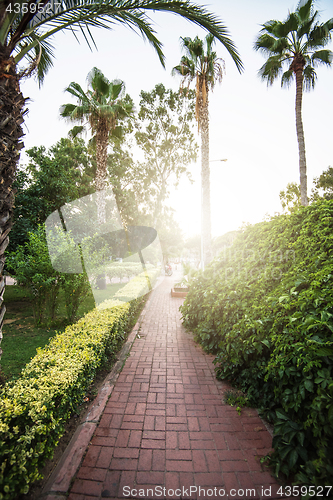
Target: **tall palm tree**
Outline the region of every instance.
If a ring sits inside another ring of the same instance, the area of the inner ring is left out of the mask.
[[[97,166],[95,182],[96,190],[101,193],[98,197],[98,223],[102,224],[106,222],[105,206],[105,200],[101,192],[106,187],[107,169],[107,150],[110,136],[117,131],[117,123],[119,119],[129,116],[133,111],[133,105],[131,100],[124,98],[125,86],[123,81],[115,80],[110,82],[98,68],[94,67],[87,76],[88,88],[86,93],[78,83],[71,82],[66,91],[77,98],[78,104],[66,104],[62,106],[60,114],[71,121],[83,123],[86,120],[94,136],[96,147],[96,162]]]
[[[209,155],[209,101],[208,96],[209,90],[213,90],[217,82],[221,84],[224,68],[224,62],[212,49],[215,42],[215,38],[212,34],[208,34],[203,41],[196,36],[194,39],[187,37],[181,38],[182,46],[186,53],[181,59],[180,65],[173,68],[172,73],[182,75],[181,89],[187,80],[189,86],[192,81],[196,80],[196,117],[201,137],[201,171],[202,193],[202,229],[203,253],[202,258],[205,265],[210,262],[212,257],[211,234],[210,180]],[[243,69],[243,65],[236,50],[234,45],[231,46],[222,42],[230,54],[240,73]]]
[[[90,27],[111,28],[117,23],[126,25],[140,33],[154,47],[162,64],[164,65],[164,57],[161,44],[146,13],[157,11],[168,12],[179,15],[204,28],[222,42],[226,39],[226,29],[219,19],[204,8],[188,0],[102,0],[46,0],[1,0],[0,7],[0,170],[1,177],[0,188],[0,341],[5,308],[3,302],[4,282],[3,273],[5,257],[4,253],[9,241],[9,234],[12,224],[14,197],[12,186],[19,158],[19,153],[23,146],[21,139],[23,132],[22,127],[25,111],[25,100],[20,91],[20,79],[36,70],[41,83],[48,70],[52,65],[53,48],[49,41],[51,37],[61,30],[81,31],[87,42],[94,42],[90,31]],[[24,68],[17,68],[23,60],[29,65]]]
[[[266,63],[262,66],[259,72],[263,80],[266,80],[268,85],[272,85],[275,80],[281,76],[281,86],[290,86],[294,78],[296,83],[296,99],[295,103],[296,121],[296,126],[299,154],[299,162],[301,197],[301,205],[308,206],[307,187],[307,173],[305,144],[302,117],[302,105],[303,91],[314,88],[317,77],[315,67],[321,64],[329,66],[332,64],[332,51],[323,48],[331,41],[331,32],[333,28],[333,18],[324,23],[318,23],[318,11],[314,10],[314,0],[301,0],[295,12],[289,14],[285,21],[272,20],[265,23],[255,43],[255,49],[268,56]]]

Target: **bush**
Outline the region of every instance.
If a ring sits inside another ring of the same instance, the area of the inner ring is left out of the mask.
[[[274,425],[273,454],[270,461],[277,475],[281,471],[288,476],[294,474],[300,484],[329,485],[333,474],[333,451],[330,444],[333,435],[333,201],[322,200],[308,207],[303,207],[291,214],[278,216],[269,221],[247,227],[237,238],[231,248],[226,250],[193,282],[182,309],[184,325],[191,329],[207,351],[216,353],[217,376],[232,381],[239,389],[246,391],[250,404],[261,408],[264,414]]]
[[[114,300],[109,302],[109,309],[94,309],[75,324],[67,327],[64,332],[54,337],[45,348],[37,350],[37,354],[26,366],[18,380],[7,383],[0,392],[1,405],[0,410],[0,500],[12,500],[16,495],[28,492],[30,484],[40,478],[39,470],[44,464],[46,460],[52,457],[53,451],[64,430],[64,424],[82,401],[98,369],[109,356],[118,350],[124,338],[126,328],[134,313],[140,301],[134,301],[130,304]]]
[[[40,225],[36,231],[28,233],[28,240],[24,245],[19,247],[6,258],[19,285],[23,286],[29,293],[34,314],[35,324],[37,326],[46,323],[51,323],[55,320],[60,289],[63,288],[66,304],[66,311],[69,322],[73,322],[77,313],[79,307],[90,289],[90,285],[85,273],[75,273],[75,255],[72,255],[68,250],[62,254],[62,258],[65,262],[64,269],[68,269],[68,273],[61,272],[53,267],[50,257],[48,245],[46,241],[44,225]],[[51,242],[55,245],[59,244],[62,240],[59,237]]]
[[[34,314],[35,324],[38,325],[43,322],[45,311],[53,321],[55,315],[57,299],[60,288],[60,273],[53,268],[50,260],[43,226],[39,226],[36,232],[30,232],[28,241],[24,246],[20,246],[7,257],[10,267],[14,270],[14,274],[18,284],[23,286],[29,291]]]

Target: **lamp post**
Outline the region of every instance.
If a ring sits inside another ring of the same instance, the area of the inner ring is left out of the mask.
[[[203,272],[204,270],[205,265],[204,260],[205,260],[204,247],[204,232],[205,234],[204,227],[204,201],[208,202],[209,208],[209,217],[211,217],[210,208],[210,186],[209,189],[209,193],[208,200],[204,200],[203,191],[203,184],[201,179],[201,268]],[[225,162],[228,160],[226,159],[217,159],[215,160],[210,160],[209,163],[214,162]],[[211,240],[211,233],[209,236]]]

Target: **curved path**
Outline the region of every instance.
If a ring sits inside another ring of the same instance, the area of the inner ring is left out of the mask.
[[[260,459],[271,450],[272,437],[254,409],[243,408],[240,415],[223,401],[223,394],[229,385],[215,379],[213,357],[204,353],[182,326],[179,308],[184,299],[171,298],[170,290],[175,280],[174,276],[165,279],[153,292],[140,318],[140,328],[120,374],[115,382],[98,424],[93,428],[94,432],[82,462],[70,484],[68,500],[85,500],[129,498],[220,499],[278,499],[285,498],[280,485],[260,463]],[[46,498],[50,500],[61,500],[68,492],[53,486]]]

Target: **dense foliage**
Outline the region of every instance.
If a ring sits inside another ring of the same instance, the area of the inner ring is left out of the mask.
[[[271,220],[247,227],[237,238],[231,247],[225,249],[193,283],[182,309],[184,325],[191,329],[207,351],[216,353],[217,377],[230,380],[246,393],[251,404],[261,408],[264,414],[274,425],[273,453],[271,461],[276,473],[293,474],[301,484],[329,485],[333,474],[333,452],[331,444],[333,437],[333,207],[333,201],[321,200],[308,207],[302,207],[288,215],[280,215]]]
[[[96,167],[91,155],[83,140],[78,138],[71,140],[67,138],[62,138],[57,143],[47,150],[44,146],[34,147],[26,151],[29,161],[26,166],[18,171],[14,185],[16,190],[14,214],[14,224],[10,238],[9,253],[28,240],[28,232],[36,230],[39,224],[43,223],[52,212],[67,203],[93,192],[93,179]]]

